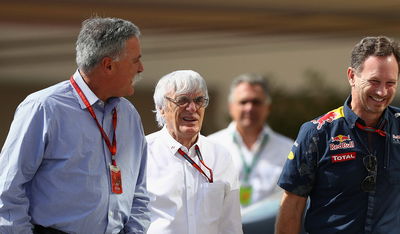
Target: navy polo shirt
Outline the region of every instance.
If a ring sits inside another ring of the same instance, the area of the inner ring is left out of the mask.
[[[310,233],[390,233],[400,233],[400,113],[400,109],[392,107],[386,109],[377,127],[385,131],[386,136],[364,131],[355,126],[356,122],[366,125],[347,105],[352,101],[350,96],[344,105],[314,120],[303,124],[286,162],[277,185],[290,192],[305,197],[309,197],[310,201],[305,218],[305,230]],[[377,157],[377,182],[375,192],[365,192],[361,190],[361,183],[368,174],[362,159],[370,153]]]

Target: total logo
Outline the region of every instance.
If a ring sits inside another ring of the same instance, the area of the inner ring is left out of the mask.
[[[336,163],[345,161],[354,160],[356,159],[356,152],[349,152],[347,153],[346,153],[334,155],[331,156],[331,161],[332,163]]]
[[[329,144],[330,150],[346,149],[353,148],[354,148],[354,141],[351,140],[350,135],[338,135],[334,137],[331,137],[331,144]],[[337,143],[339,144],[334,144]]]

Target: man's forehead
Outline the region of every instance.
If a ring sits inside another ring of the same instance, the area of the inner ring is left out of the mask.
[[[258,91],[253,90],[249,90],[245,91],[246,90],[236,90],[234,97],[237,99],[256,99],[254,98],[264,99],[266,96],[262,89]]]
[[[178,97],[179,96],[189,96],[189,97],[193,96],[197,96],[204,95],[201,91],[197,90],[195,91],[188,91],[190,92],[184,91],[180,92],[176,92],[174,91],[170,92],[169,91],[170,95]]]

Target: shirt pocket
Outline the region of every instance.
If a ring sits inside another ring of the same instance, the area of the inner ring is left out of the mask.
[[[225,195],[225,184],[220,182],[214,183],[205,183],[201,184],[200,189],[200,202],[198,203],[199,207],[198,207],[201,212],[200,216],[205,222],[203,223],[208,224],[217,223],[220,218],[223,211],[223,207]]]

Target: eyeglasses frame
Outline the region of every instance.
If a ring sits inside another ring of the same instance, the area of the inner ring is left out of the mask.
[[[177,100],[169,97],[168,96],[164,96],[164,98],[171,102],[180,107],[184,107],[188,106],[191,102],[193,102],[197,108],[202,108],[202,107],[206,108],[207,107],[209,103],[209,99],[204,96],[199,96],[194,98],[190,98],[186,96],[183,97],[185,97],[189,100],[191,101],[184,104],[179,104]],[[203,98],[204,99],[204,103],[201,105],[198,104],[194,101],[199,98]]]

